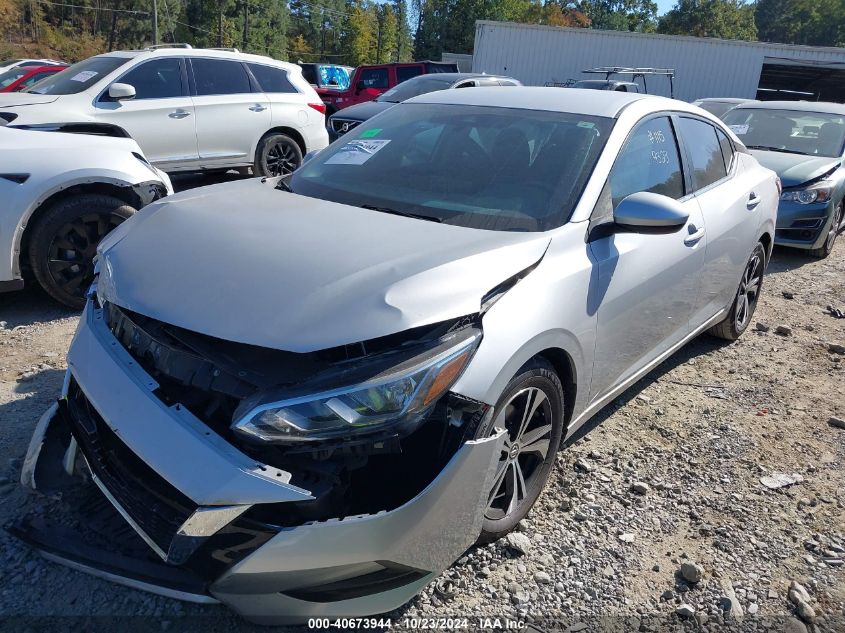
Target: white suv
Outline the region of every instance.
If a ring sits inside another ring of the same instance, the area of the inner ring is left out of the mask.
[[[276,176],[291,172],[301,164],[303,155],[328,145],[323,102],[303,77],[300,67],[261,56],[240,53],[236,50],[196,49],[185,46],[154,47],[139,51],[115,52],[92,57],[44,80],[22,93],[0,94],[0,117],[15,127],[51,127],[58,130],[67,125],[101,128],[101,133],[134,138],[152,163],[168,172],[251,167],[256,175]]]

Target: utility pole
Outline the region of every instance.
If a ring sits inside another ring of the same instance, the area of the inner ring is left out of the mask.
[[[244,20],[243,43],[242,47],[245,52],[248,48],[249,34],[249,5],[248,0],[244,0]]]
[[[326,20],[323,9],[320,10],[321,20],[321,39],[320,56],[319,58],[321,62],[325,61],[324,55],[325,47],[325,38],[326,24]]]
[[[153,45],[159,45],[158,28],[158,19],[157,0],[153,0],[152,25],[152,39]]]

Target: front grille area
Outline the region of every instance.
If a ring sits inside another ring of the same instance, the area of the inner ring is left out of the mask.
[[[109,427],[90,403],[74,380],[70,382],[66,404],[67,415],[74,436],[93,473],[102,483],[120,506],[156,545],[166,554],[178,529],[198,507],[193,502],[159,475],[139,458]]]
[[[332,127],[333,131],[339,134],[343,134],[351,130],[361,123],[360,121],[351,120],[343,119],[339,119],[331,118]]]

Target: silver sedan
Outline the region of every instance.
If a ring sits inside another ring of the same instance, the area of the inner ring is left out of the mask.
[[[77,487],[65,512],[92,507],[73,500],[92,495],[105,507],[96,521],[61,519],[81,533],[30,522],[17,527],[17,534],[54,560],[140,588],[190,600],[224,602],[253,621],[298,623],[310,617],[376,615],[403,604],[475,542],[500,538],[527,515],[546,483],[560,445],[604,405],[691,339],[705,331],[732,341],[749,328],[773,242],[780,183],[718,119],[691,105],[652,96],[546,88],[481,88],[437,92],[412,99],[368,120],[287,177],[236,182],[186,192],[152,204],[116,229],[99,248],[99,274],[70,351],[63,396],[40,420],[23,468],[23,483],[44,491]]]

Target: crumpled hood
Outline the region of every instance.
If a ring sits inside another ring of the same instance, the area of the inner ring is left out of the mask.
[[[18,92],[16,93],[0,93],[0,109],[4,108],[46,104],[55,102],[60,97],[57,95],[42,95],[31,93],[26,93]]]
[[[516,233],[479,230],[400,217],[275,190],[272,182],[254,179],[191,190],[150,205],[112,232],[100,245],[100,296],[125,308],[177,326],[227,340],[296,352],[308,352],[371,339],[478,312],[482,297],[495,286],[541,259],[551,238],[540,233]]]
[[[820,177],[840,166],[842,159],[827,157],[816,157],[797,154],[759,150],[749,150],[761,165],[776,172],[780,178],[784,187],[792,187],[797,186]]]

